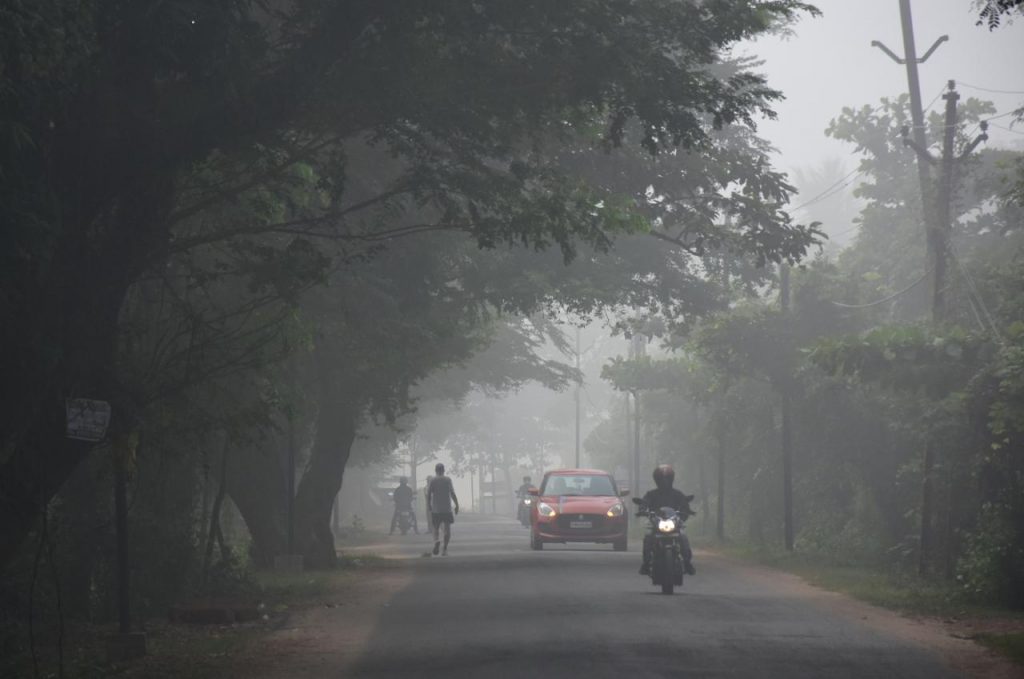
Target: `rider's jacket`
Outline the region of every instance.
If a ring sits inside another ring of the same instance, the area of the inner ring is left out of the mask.
[[[529,496],[528,492],[531,486],[531,484],[524,483],[517,489],[516,494],[520,499],[525,498]]]
[[[656,510],[662,507],[671,507],[687,517],[693,513],[690,507],[690,502],[694,496],[687,496],[679,490],[674,488],[660,489],[662,488],[656,488],[647,492],[643,499],[648,508]]]
[[[407,485],[399,485],[393,492],[393,497],[395,504],[396,510],[412,510],[413,494],[412,488]]]

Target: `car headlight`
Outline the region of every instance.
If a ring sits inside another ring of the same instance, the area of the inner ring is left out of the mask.
[[[557,513],[555,509],[545,502],[540,502],[538,505],[538,512],[541,516],[548,517],[553,517]]]
[[[532,504],[532,500],[528,498],[526,499],[524,499],[524,504],[528,506]]]
[[[658,526],[659,531],[666,533],[672,532],[676,530],[676,521],[669,519],[663,519],[659,521]]]
[[[613,518],[622,516],[624,512],[624,506],[620,503],[616,503],[618,504],[613,505],[607,510],[606,515]]]

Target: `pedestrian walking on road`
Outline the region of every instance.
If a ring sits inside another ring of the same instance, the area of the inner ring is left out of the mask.
[[[454,521],[454,516],[458,514],[459,508],[459,503],[450,477],[445,476],[445,466],[439,462],[435,467],[435,476],[429,481],[427,496],[427,501],[432,521],[434,542],[433,554],[437,555],[441,551],[442,555],[446,555],[451,536],[451,525]],[[440,529],[443,524],[443,550],[442,552]]]

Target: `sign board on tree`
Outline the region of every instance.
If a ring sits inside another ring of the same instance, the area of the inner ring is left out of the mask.
[[[95,442],[101,441],[105,437],[111,415],[111,408],[108,402],[99,400],[76,398],[71,398],[65,400],[66,408],[66,434],[68,438],[79,440]]]

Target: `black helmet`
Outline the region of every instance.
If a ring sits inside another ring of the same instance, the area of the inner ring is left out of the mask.
[[[531,482],[531,477],[529,476],[524,476],[523,479],[524,483],[528,483]]]
[[[654,469],[653,476],[654,482],[658,488],[666,489],[672,487],[674,481],[675,473],[673,467],[668,464],[661,464]]]

